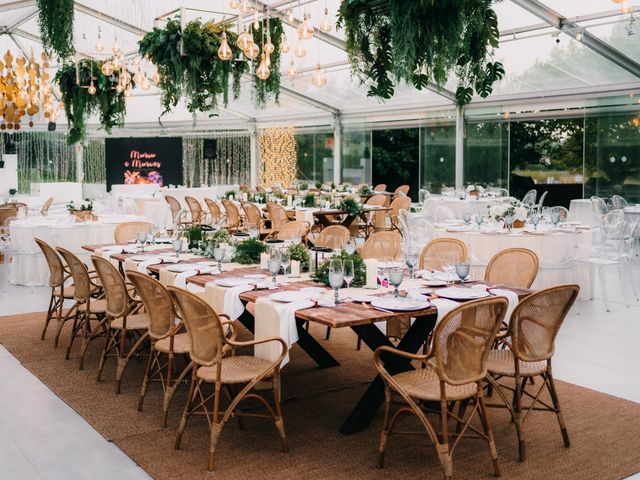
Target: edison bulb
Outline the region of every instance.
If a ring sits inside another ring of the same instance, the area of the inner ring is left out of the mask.
[[[295,66],[295,64],[293,60],[291,60],[289,64],[289,67],[287,71],[287,75],[292,78],[296,76],[297,74],[297,70]]]
[[[318,63],[314,72],[312,76],[312,84],[318,88],[320,88],[326,85],[327,81],[327,79],[322,72],[320,64]]]
[[[319,26],[319,30],[325,33],[327,33],[331,31],[333,26],[329,19],[328,13],[328,9],[329,8],[325,7],[323,20]]]
[[[114,67],[112,63],[108,60],[102,64],[101,68],[101,72],[106,76],[110,76],[112,75],[114,71]]]
[[[100,35],[99,34],[96,42],[95,47],[96,52],[101,53],[104,51],[104,46],[101,41]]]
[[[122,66],[120,61],[116,56],[111,62],[112,65],[114,70],[119,70],[121,67]]]
[[[141,62],[141,60],[139,56],[137,54],[132,60],[132,65],[137,66],[139,66]]]
[[[238,36],[236,44],[241,50],[245,51],[251,48],[251,47],[254,43],[252,36],[247,32],[245,27],[245,30]]]
[[[124,93],[125,97],[129,97],[131,94],[131,84],[128,84],[126,88],[124,89]]]
[[[231,59],[232,55],[232,51],[228,43],[227,38],[226,32],[223,32],[222,36],[222,40],[219,48],[217,53],[220,59],[224,61]]]
[[[308,40],[313,38],[314,32],[314,27],[310,24],[308,16],[305,14],[303,21],[297,28],[297,35],[299,39],[304,40]]]
[[[96,93],[96,89],[92,81],[88,89],[89,96],[90,95],[95,95]]]
[[[288,9],[287,16],[289,23],[293,23],[294,19],[293,10],[291,7]]]
[[[304,48],[303,44],[299,41],[294,49],[294,55],[299,58],[303,58],[306,54],[307,52],[306,48]]]
[[[133,78],[133,79],[136,84],[140,84],[142,81],[144,76],[142,71],[140,67],[138,67],[138,69]]]
[[[141,88],[146,91],[150,89],[151,85],[151,84],[145,72],[141,84]]]
[[[291,49],[291,48],[288,42],[286,35],[284,35],[283,38],[280,48],[280,52],[284,54],[284,53],[288,53]]]
[[[258,57],[260,53],[260,50],[258,46],[257,46],[254,42],[248,49],[244,51],[244,53],[247,58],[252,60]]]
[[[238,9],[240,6],[240,2],[237,0],[232,0],[229,5],[230,5],[230,8],[234,9]]]
[[[117,54],[120,50],[120,48],[117,41],[117,38],[116,38],[113,43],[111,49],[114,54]]]
[[[270,71],[268,66],[267,66],[265,54],[263,52],[261,62],[256,72],[256,75],[262,80],[266,80],[270,75]]]
[[[161,77],[158,71],[155,71],[152,77],[152,81],[157,84],[160,83],[161,79]]]
[[[249,0],[243,0],[239,8],[241,13],[246,14],[250,13],[252,12],[252,8],[248,1]]]
[[[123,70],[119,77],[119,81],[122,85],[127,86],[130,84],[131,80],[131,76],[128,72],[127,70]]]
[[[275,47],[271,41],[271,40],[270,36],[267,36],[267,41],[263,48],[264,52],[269,55],[273,53],[275,51]]]

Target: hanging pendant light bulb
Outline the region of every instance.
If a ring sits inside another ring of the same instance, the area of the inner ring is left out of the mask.
[[[126,69],[123,69],[119,77],[119,81],[122,85],[126,86],[130,85],[131,81],[131,76]]]
[[[128,84],[126,88],[124,89],[124,93],[125,97],[129,97],[131,95],[131,91],[132,89],[131,84]]]
[[[136,84],[140,84],[142,81],[144,76],[142,71],[140,67],[138,67],[138,69],[133,78],[133,79]]]
[[[160,83],[161,79],[161,77],[158,71],[156,70],[153,75],[152,78],[153,83],[158,84]]]
[[[97,53],[102,53],[104,50],[104,45],[102,44],[100,30],[98,31],[97,40],[95,45],[95,49]]]
[[[222,40],[219,48],[217,53],[219,58],[224,61],[230,60],[233,54],[227,40],[227,36],[226,31],[223,31],[222,36]]]
[[[303,58],[306,55],[307,51],[302,42],[299,41],[294,49],[294,55],[299,58]]]
[[[264,52],[269,55],[272,54],[275,50],[275,48],[272,42],[271,43],[271,39],[270,35],[267,35],[267,41],[263,48]]]
[[[231,0],[230,4],[230,8],[234,9],[238,9],[240,6],[240,2],[237,0]]]
[[[252,8],[248,1],[249,0],[243,0],[239,7],[240,12],[244,14],[247,14],[251,12],[252,10]]]
[[[270,75],[270,71],[268,65],[267,67],[266,59],[266,55],[263,53],[261,58],[261,62],[256,72],[256,75],[262,80],[266,80]]]
[[[291,60],[289,64],[289,67],[287,71],[287,75],[292,78],[296,77],[297,75],[297,70],[295,66],[294,60]]]
[[[327,81],[327,80],[326,76],[322,73],[320,63],[318,63],[314,72],[312,76],[312,84],[318,88],[321,88],[326,85]]]
[[[290,52],[291,48],[289,44],[286,34],[284,36],[283,34],[282,42],[280,48],[280,52],[284,54]]]
[[[247,32],[246,26],[245,25],[243,32],[238,36],[236,44],[241,50],[246,51],[251,48],[254,42],[253,41],[252,35]]]
[[[293,23],[294,19],[293,10],[292,6],[291,8],[290,6],[287,12],[287,16],[289,23]]]
[[[88,94],[91,95],[95,95],[96,93],[96,89],[94,85],[93,78],[92,79],[90,85],[88,89]]]
[[[122,93],[124,91],[125,87],[120,83],[118,83],[115,88],[116,92],[118,93]]]
[[[254,42],[248,49],[244,51],[244,55],[249,59],[252,60],[257,58],[260,54],[260,48]]]
[[[120,61],[116,55],[111,62],[112,65],[114,70],[118,70],[120,69],[122,65]]]
[[[268,53],[266,56],[266,65],[269,67],[271,67],[271,61],[270,56]]]
[[[147,73],[144,73],[143,78],[140,84],[141,88],[146,91],[150,89],[151,85],[151,83],[148,78],[146,74]]]
[[[120,48],[118,44],[117,35],[114,37],[114,41],[111,49],[113,54],[118,54],[116,53],[120,52]]]
[[[323,19],[319,27],[319,30],[325,33],[327,33],[331,31],[333,27],[332,23],[330,21],[328,13],[328,8],[325,6]]]
[[[141,60],[139,56],[137,54],[132,60],[132,65],[137,66],[139,66],[141,62]]]
[[[258,16],[257,9],[254,13],[253,26],[254,30],[256,30],[260,27],[260,23],[258,19]]]
[[[305,12],[302,23],[298,26],[297,31],[297,35],[300,40],[307,40],[311,39],[314,35],[314,29],[309,20],[309,15]]]
[[[114,67],[112,63],[108,60],[107,60],[102,64],[101,68],[101,72],[106,76],[110,76],[112,75],[114,71]]]

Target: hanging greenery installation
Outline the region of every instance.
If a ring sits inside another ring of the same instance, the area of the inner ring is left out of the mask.
[[[126,111],[125,92],[116,90],[119,80],[118,75],[114,74],[107,76],[101,72],[101,65],[99,61],[90,59],[83,59],[76,63],[66,63],[57,71],[56,80],[59,86],[66,116],[69,122],[68,143],[72,144],[84,140],[86,133],[86,120],[93,113],[99,113],[100,123],[107,133],[111,133],[112,127],[124,125]],[[136,86],[131,78],[131,87]]]
[[[261,46],[264,51],[264,45],[270,43],[273,47],[273,51],[270,55],[270,74],[266,80],[261,80],[255,76],[253,84],[254,100],[256,105],[260,108],[266,108],[269,97],[273,99],[277,104],[279,100],[280,86],[280,51],[284,28],[280,19],[271,18],[268,22],[268,28],[264,28],[262,23],[258,29],[253,30],[253,39],[255,44]],[[253,70],[257,71],[262,58],[258,57],[252,61],[253,63]]]
[[[42,44],[45,51],[50,55],[54,53],[61,59],[65,59],[74,54],[73,28],[74,20],[74,0],[36,0],[36,4],[38,9],[38,22]]]
[[[484,99],[492,93],[493,83],[503,77],[505,72],[502,63],[493,60],[493,49],[498,48],[499,36],[497,15],[491,7],[497,0],[342,0],[338,15],[338,26],[344,29],[347,52],[353,69],[369,87],[368,95],[388,99],[394,95],[395,87],[403,81],[421,91],[433,84],[442,88],[454,73],[457,78],[456,102],[460,105],[470,103],[474,91]]]

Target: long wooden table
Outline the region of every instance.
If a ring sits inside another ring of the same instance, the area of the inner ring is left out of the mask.
[[[354,221],[358,218],[362,219],[366,224],[367,220],[366,214],[372,214],[378,212],[386,212],[392,210],[388,207],[381,207],[379,208],[367,208],[356,214],[350,213],[341,209],[324,209],[312,212],[314,216],[322,226],[323,228],[333,224],[333,218],[336,216],[344,216],[339,224],[348,228],[349,228]]]
[[[304,327],[305,322],[312,322],[333,328],[351,328],[373,352],[383,345],[406,352],[417,353],[433,329],[437,319],[437,310],[433,306],[420,310],[408,312],[388,312],[375,309],[368,305],[351,302],[345,302],[332,307],[315,307],[296,311],[296,322],[299,339],[297,343],[321,368],[337,367],[339,363]],[[342,434],[351,434],[359,432],[367,428],[384,401],[384,385],[380,376],[376,375],[340,429]],[[374,323],[380,321],[403,320],[416,318],[398,344],[394,344]],[[262,289],[249,291],[241,294],[240,298],[244,303],[255,302],[258,298],[270,295],[276,291],[298,290],[308,286],[318,286],[317,282],[299,281],[280,285],[277,290]],[[202,287],[208,283],[227,276],[234,276],[265,272],[254,266],[230,270],[216,275],[199,275],[188,278],[187,282]],[[414,369],[410,361],[395,355],[383,355],[381,358],[388,372],[393,375]],[[239,320],[249,331],[254,332],[255,320],[246,308]],[[149,271],[156,274],[170,264],[161,264],[148,267]],[[521,299],[530,294],[530,290],[508,288],[518,294]],[[133,254],[115,254],[111,258],[121,262]],[[167,253],[168,249],[147,250],[146,254]],[[196,263],[204,258],[185,259],[182,263]],[[96,245],[82,247],[93,252],[102,246]],[[491,285],[495,287],[507,288],[503,286]]]

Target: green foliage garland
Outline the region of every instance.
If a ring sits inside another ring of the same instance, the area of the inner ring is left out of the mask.
[[[175,107],[183,95],[187,100],[187,107],[190,112],[208,112],[216,108],[219,96],[222,96],[222,103],[226,106],[229,100],[229,84],[232,77],[234,98],[238,97],[240,90],[240,81],[242,76],[248,69],[247,63],[234,60],[243,53],[236,45],[237,34],[227,30],[227,40],[232,53],[232,59],[225,61],[220,59],[217,52],[222,41],[223,27],[220,23],[209,22],[203,23],[199,20],[190,21],[182,32],[179,19],[169,19],[163,29],[156,27],[139,41],[139,55],[148,57],[157,68],[161,78],[159,84],[162,94],[163,115]],[[180,50],[181,41],[184,55]]]
[[[355,253],[351,255],[345,251],[342,251],[341,253],[332,257],[333,258],[338,258],[342,260],[353,260],[354,266],[354,279],[350,286],[353,287],[360,287],[366,284],[366,269],[363,260],[359,255]],[[320,265],[311,278],[316,282],[329,286],[329,280],[328,275],[330,264],[330,260]]]
[[[344,211],[350,215],[358,215],[364,210],[361,204],[357,202],[352,198],[344,198],[339,205],[339,209]]]
[[[85,121],[93,113],[99,112],[101,124],[109,134],[114,126],[123,126],[126,112],[125,93],[119,93],[114,89],[118,83],[118,77],[115,73],[109,76],[104,75],[101,71],[101,64],[97,60],[83,59],[77,63],[66,63],[58,70],[55,79],[59,86],[66,116],[70,126],[67,140],[70,145],[84,140],[86,133]],[[90,84],[92,75],[96,91],[95,95],[90,95],[86,87]],[[132,87],[136,87],[131,79]]]
[[[273,98],[276,104],[279,102],[280,83],[280,49],[282,38],[284,34],[284,28],[280,19],[271,18],[269,21],[269,30],[271,42],[274,46],[274,51],[270,57],[271,64],[269,68],[271,73],[267,79],[263,81],[254,75],[253,90],[255,104],[260,108],[265,108],[269,98]],[[262,48],[263,42],[263,27],[261,23],[259,28],[253,31],[253,38],[255,43]],[[253,70],[256,71],[260,63],[261,57],[259,56],[251,62],[253,62]],[[268,40],[265,31],[264,44]]]
[[[369,87],[368,95],[388,99],[394,95],[395,86],[403,81],[422,91],[432,83],[442,88],[453,73],[457,76],[456,102],[460,105],[470,103],[475,88],[477,94],[484,98],[491,94],[493,83],[504,76],[504,68],[500,62],[486,61],[492,57],[492,49],[498,48],[499,36],[497,15],[491,7],[495,0],[343,0],[339,10],[338,26],[345,30],[347,52],[353,69]]]
[[[240,242],[236,245],[236,251],[234,261],[241,264],[256,264],[260,263],[260,254],[266,252],[266,244],[256,239],[247,239],[247,240]]]
[[[65,59],[71,56],[75,53],[73,37],[74,11],[74,0],[36,0],[36,4],[38,9],[38,23],[42,44],[45,51],[50,55],[54,53],[58,55],[60,59]]]
[[[304,244],[300,243],[297,244],[293,243],[287,249],[291,260],[295,260],[300,262],[301,272],[309,272],[310,258],[309,252]]]

